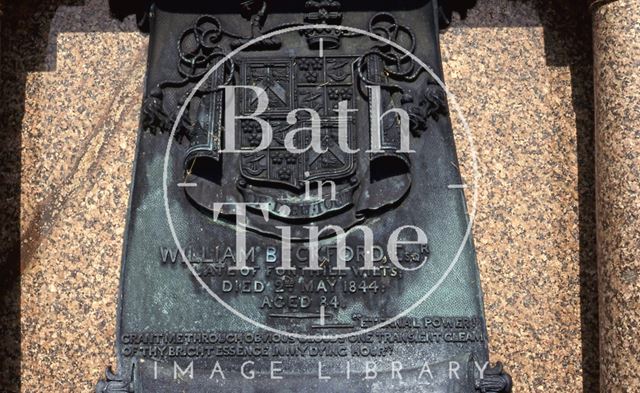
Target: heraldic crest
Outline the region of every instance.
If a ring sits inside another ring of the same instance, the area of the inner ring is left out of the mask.
[[[263,34],[287,27],[326,23],[326,28],[300,30],[256,42],[218,67],[196,93],[179,122],[176,136],[184,153],[185,182],[197,185],[185,189],[188,198],[199,210],[214,211],[214,202],[248,202],[247,226],[252,230],[265,234],[277,234],[278,224],[292,227],[292,238],[299,238],[304,225],[336,225],[346,229],[400,203],[410,189],[412,176],[411,155],[402,151],[400,118],[393,113],[380,118],[372,116],[400,107],[407,112],[412,139],[426,131],[430,122],[447,113],[446,94],[406,53],[369,37],[330,27],[342,23],[339,1],[307,1],[304,21],[267,28],[266,1],[243,1],[245,15],[251,25],[251,34],[244,36],[226,30],[217,18],[204,15],[186,28],[177,45],[179,58],[176,79],[160,82],[146,98],[143,107],[143,127],[153,133],[170,131],[186,96],[207,71],[234,49]],[[388,13],[378,13],[369,22],[368,31],[392,41],[413,52],[416,44],[414,33]],[[286,148],[285,137],[293,129],[299,130],[290,142],[301,150],[311,144],[311,124],[317,120],[301,108],[310,108],[319,115],[321,153],[311,148],[297,154]],[[225,104],[236,107],[235,144],[239,154],[223,154]],[[263,143],[263,129],[260,123],[250,118],[257,111],[260,98],[268,98],[268,105],[259,116],[271,126],[271,138],[265,149],[255,149]],[[371,153],[371,129],[379,118],[379,149]],[[234,102],[230,103],[223,86],[251,86],[255,89],[237,89]],[[299,42],[301,34],[308,44],[304,50],[286,51],[289,42]],[[371,86],[377,86],[379,111],[372,107]],[[222,206],[221,217],[233,217],[235,208]],[[340,144],[340,127],[346,134],[347,151]],[[339,104],[347,102],[343,110],[348,116],[338,116]],[[269,221],[264,218],[264,208],[269,210]]]

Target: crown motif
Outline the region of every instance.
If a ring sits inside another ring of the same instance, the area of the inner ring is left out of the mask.
[[[306,14],[305,15],[305,22],[312,24],[340,25],[342,18],[341,5],[339,1],[333,0],[310,0],[305,3]],[[319,49],[321,41],[324,49],[337,49],[340,45],[340,39],[342,31],[329,27],[326,28],[305,30],[304,34],[311,49]]]

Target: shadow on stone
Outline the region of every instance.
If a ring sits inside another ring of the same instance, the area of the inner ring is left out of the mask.
[[[543,27],[546,61],[547,65],[555,67],[568,67],[571,75],[572,101],[576,124],[576,142],[578,166],[578,191],[579,263],[580,299],[583,391],[588,392],[598,391],[599,385],[598,287],[596,244],[594,116],[593,56],[592,45],[591,17],[586,3],[578,4],[569,0],[510,0],[504,4],[515,6],[503,16],[490,20],[465,21],[465,26],[476,27],[499,27],[536,26],[530,15],[518,14],[519,4],[533,8],[537,14],[538,24]],[[480,7],[486,6],[491,0],[479,0],[475,6]],[[452,4],[457,3],[469,5],[473,2],[452,0]],[[459,14],[464,17],[468,6]]]
[[[25,112],[25,102],[26,84],[29,73],[55,69],[55,53],[57,34],[66,31],[63,22],[61,27],[53,24],[56,13],[62,6],[84,6],[85,0],[23,0],[3,2],[0,19],[0,81],[2,88],[0,99],[0,115],[2,130],[0,134],[1,178],[0,197],[4,203],[0,212],[0,312],[0,330],[3,334],[0,350],[0,391],[11,393],[20,391],[21,336],[20,325],[20,274],[28,264],[30,259],[21,248],[20,210],[21,206],[21,159],[22,125]],[[114,22],[110,21],[102,24],[90,24],[70,27],[72,31],[84,30],[117,31],[123,30]],[[103,29],[99,26],[117,26]]]

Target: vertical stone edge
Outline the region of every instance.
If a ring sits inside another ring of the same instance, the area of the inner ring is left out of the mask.
[[[640,372],[640,341],[636,339],[640,330],[640,3],[636,0],[596,0],[590,2],[593,21],[594,61],[596,172],[596,202],[599,293],[600,373],[600,392],[639,391],[640,387],[637,377]]]

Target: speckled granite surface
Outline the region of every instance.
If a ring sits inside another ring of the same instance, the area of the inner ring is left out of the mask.
[[[115,295],[118,282],[119,264],[137,124],[134,108],[139,108],[146,53],[144,39],[136,35],[107,33],[88,35],[71,33],[59,35],[56,73],[39,73],[29,76],[23,125],[22,250],[24,263],[28,264],[22,279],[22,365],[23,391],[89,391],[94,379],[100,375],[104,364],[112,358],[111,342],[114,335]],[[55,89],[56,100],[41,100],[41,94],[51,88]],[[125,56],[113,56],[105,67],[104,60],[114,51]],[[39,390],[42,384],[56,388]]]
[[[465,21],[454,21],[452,28],[441,37],[446,79],[471,125],[480,161],[481,178],[475,236],[484,289],[493,360],[505,361],[519,392],[594,392],[597,381],[597,345],[595,275],[591,145],[591,45],[581,14],[576,16],[571,4],[529,1],[481,0]],[[23,118],[14,119],[22,144],[22,261],[24,265],[20,302],[22,306],[22,392],[88,392],[112,359],[119,261],[145,60],[145,38],[138,33],[116,32],[124,28],[110,21],[102,2],[91,1],[82,6],[58,8],[56,13],[33,15],[20,38],[29,43],[35,31],[50,38],[36,37],[44,55],[36,67],[20,69],[13,85],[24,90]],[[469,149],[459,124],[455,124],[463,173],[468,173]],[[3,72],[25,62],[18,57],[21,44],[3,58]],[[20,106],[19,97],[10,95],[11,105]]]
[[[3,145],[19,151],[13,158],[18,160],[17,171],[10,173],[21,181],[20,210],[22,271],[21,288],[12,289],[11,302],[19,300],[21,307],[21,344],[2,345],[3,381],[13,377],[21,360],[22,392],[89,392],[113,356],[112,345],[120,255],[137,124],[137,114],[146,59],[146,38],[134,32],[134,27],[120,24],[110,19],[104,1],[93,1],[81,6],[48,1],[28,1],[9,7],[3,21],[2,58],[3,91],[2,104],[4,122]],[[18,310],[14,307],[0,320],[3,330],[16,331],[15,326],[6,316],[15,318]],[[21,359],[16,359],[21,348]]]
[[[638,0],[620,0],[594,7],[594,38],[596,101],[596,127],[597,137],[596,152],[597,174],[598,250],[600,289],[601,376],[603,392],[640,392],[640,342],[637,338],[640,333],[640,98],[640,7]]]
[[[496,1],[479,3],[465,21],[454,23],[453,28],[441,37],[447,83],[462,104],[464,113],[472,128],[480,163],[479,201],[474,233],[481,271],[492,356],[507,362],[517,392],[594,392],[597,388],[597,340],[595,283],[596,279],[593,191],[591,75],[590,38],[579,31],[584,16],[561,6]],[[468,147],[458,125],[458,148],[462,163],[468,162]]]

